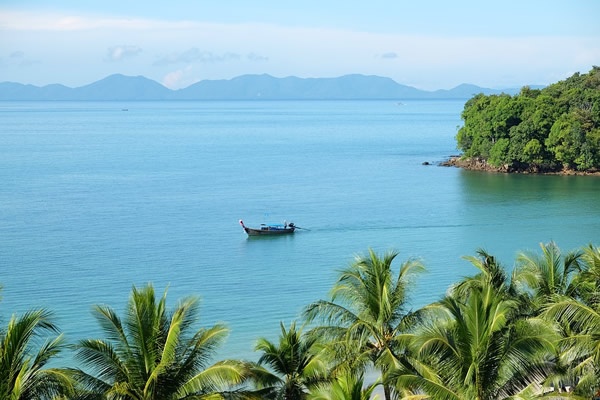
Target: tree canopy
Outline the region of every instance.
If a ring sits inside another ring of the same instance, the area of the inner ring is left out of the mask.
[[[480,93],[467,101],[461,116],[464,122],[457,135],[458,148],[463,151],[465,157],[479,157],[496,167],[504,167],[510,170],[549,170],[576,169],[582,171],[600,169],[600,67],[595,66],[588,74],[577,73],[563,81],[552,84],[540,90],[523,87],[518,95],[512,96],[504,94],[487,96]]]

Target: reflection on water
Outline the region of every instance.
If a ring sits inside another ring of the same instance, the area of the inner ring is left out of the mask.
[[[460,213],[461,220],[468,224],[479,224],[485,227],[481,229],[463,231],[463,242],[476,243],[501,255],[508,264],[512,266],[515,250],[528,248],[537,250],[538,242],[556,241],[561,247],[568,249],[585,244],[585,242],[597,240],[600,232],[600,202],[600,178],[591,176],[564,176],[491,173],[470,171],[461,171],[458,182],[461,188],[462,202]]]
[[[291,234],[269,235],[261,235],[249,236],[246,238],[248,243],[255,241],[276,240],[293,240],[293,239],[296,234],[297,233],[293,233]]]
[[[600,188],[600,177],[594,176],[572,176],[550,175],[516,174],[492,173],[473,171],[461,171],[460,182],[466,192],[479,195],[489,201],[503,201],[509,199],[516,201],[525,201],[555,199],[560,199],[574,195],[579,196],[597,195]]]

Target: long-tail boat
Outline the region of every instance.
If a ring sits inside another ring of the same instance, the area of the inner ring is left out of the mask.
[[[271,235],[279,235],[292,234],[297,229],[293,222],[284,224],[261,224],[260,228],[252,228],[245,226],[242,220],[238,221],[248,235],[248,236]]]

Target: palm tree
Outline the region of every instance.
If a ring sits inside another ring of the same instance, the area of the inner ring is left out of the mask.
[[[44,368],[50,360],[56,357],[65,347],[63,335],[51,337],[37,347],[35,342],[41,339],[44,332],[53,335],[59,332],[56,326],[51,322],[51,313],[43,309],[26,312],[22,317],[13,314],[6,329],[0,329],[0,399],[20,400],[33,399],[47,400],[64,395],[69,395],[73,393],[73,382],[67,370],[55,368]]]
[[[259,384],[260,392],[266,397],[285,400],[294,400],[305,399],[309,388],[325,379],[327,372],[327,365],[320,356],[320,347],[316,337],[303,334],[301,329],[296,329],[296,325],[293,321],[288,331],[281,322],[281,332],[278,345],[264,338],[259,338],[254,350],[263,352],[257,364],[270,367],[276,374],[272,374],[265,370],[255,370],[255,376],[260,376],[258,380],[263,382]]]
[[[542,382],[553,370],[555,335],[551,325],[540,319],[522,319],[514,320],[513,316],[518,314],[518,302],[506,298],[489,285],[485,287],[473,289],[466,299],[447,297],[431,307],[435,315],[415,336],[413,350],[420,360],[419,364],[415,363],[416,374],[399,368],[388,375],[388,382],[405,387],[409,386],[424,393],[429,399],[482,400],[517,398],[533,391],[531,386]]]
[[[580,270],[579,260],[581,256],[581,252],[570,252],[563,257],[560,250],[554,242],[546,244],[541,243],[542,256],[529,252],[521,253],[517,258],[518,268],[517,266],[516,278],[519,282],[527,285],[533,292],[533,299],[539,307],[551,297],[557,295],[573,296],[577,287],[573,283],[573,278],[576,272]]]
[[[328,325],[316,329],[315,333],[321,334],[332,339],[334,345],[339,344],[343,351],[348,352],[344,360],[350,368],[364,369],[367,362],[374,366],[383,375],[393,367],[406,362],[404,339],[403,335],[418,319],[420,313],[408,311],[406,302],[409,283],[416,274],[424,271],[422,264],[414,259],[403,262],[397,276],[392,269],[392,263],[397,256],[398,252],[389,252],[380,257],[370,248],[367,256],[356,256],[355,262],[341,272],[339,277],[331,292],[331,301],[320,300],[310,305],[305,309],[305,315],[309,321],[319,318]],[[385,400],[390,400],[392,395],[390,386],[384,385]]]
[[[357,375],[347,372],[336,377],[331,384],[321,385],[312,390],[308,397],[309,400],[376,400],[380,397],[377,395],[371,397],[379,382],[368,385],[365,387],[363,374]]]
[[[560,343],[562,351],[561,356],[561,361],[570,368],[571,381],[577,382],[576,392],[583,395],[600,397],[600,248],[590,245],[585,248],[582,258],[582,271],[576,279],[578,298],[574,298],[570,296],[556,295],[545,305],[542,316],[550,320],[558,320],[568,327],[564,332],[564,336]]]
[[[94,313],[107,339],[92,339],[79,341],[76,358],[89,368],[89,372],[78,370],[78,377],[86,398],[96,398],[122,400],[146,400],[223,398],[231,387],[241,383],[246,377],[246,366],[242,362],[227,360],[209,366],[209,361],[218,346],[222,344],[228,332],[225,326],[218,324],[212,327],[195,330],[194,326],[198,318],[198,301],[194,298],[182,299],[172,312],[166,312],[166,291],[160,300],[156,298],[152,284],[141,289],[133,288],[123,322],[109,306],[94,306]]]

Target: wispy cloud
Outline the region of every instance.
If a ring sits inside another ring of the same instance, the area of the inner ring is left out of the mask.
[[[398,58],[398,54],[394,52],[386,52],[388,53],[381,54],[380,58],[385,59],[394,59]]]
[[[0,57],[0,66],[6,67],[7,66],[27,67],[38,64],[42,64],[40,60],[30,58],[26,56],[25,52],[18,50],[12,52],[6,57]]]
[[[171,64],[196,62],[205,63],[213,63],[237,60],[241,58],[240,54],[229,52],[227,52],[220,54],[209,51],[202,51],[195,47],[180,53],[172,53],[162,57],[154,62],[153,65],[158,66],[162,66]]]
[[[269,57],[263,56],[259,54],[252,52],[248,54],[247,54],[246,58],[251,61],[259,61],[257,62],[269,61]]]
[[[142,52],[142,48],[132,45],[122,45],[118,46],[114,46],[107,49],[107,53],[105,57],[105,61],[112,62],[119,61],[136,56]]]
[[[4,79],[43,82],[61,80],[69,84],[77,84],[108,72],[107,63],[97,63],[97,54],[109,51],[106,60],[127,59],[130,72],[160,79],[171,70],[180,70],[188,65],[203,66],[195,72],[204,79],[217,79],[249,73],[268,73],[280,76],[334,76],[352,73],[376,74],[389,77],[424,88],[451,87],[466,81],[493,87],[536,82],[545,83],[566,76],[566,71],[586,71],[600,59],[600,40],[597,34],[584,36],[482,36],[414,35],[390,32],[384,33],[335,28],[259,23],[216,23],[120,17],[86,16],[8,10],[0,8],[0,33],[12,40],[0,42],[0,55],[6,71],[13,69]],[[33,63],[28,54],[35,51],[36,59],[42,59],[47,69],[39,68],[35,75],[11,67],[22,61],[24,65]],[[133,56],[137,49],[120,48],[123,38],[141,48],[143,52]],[[8,56],[17,49],[27,52],[21,58]],[[41,40],[50,36],[53,40]]]

